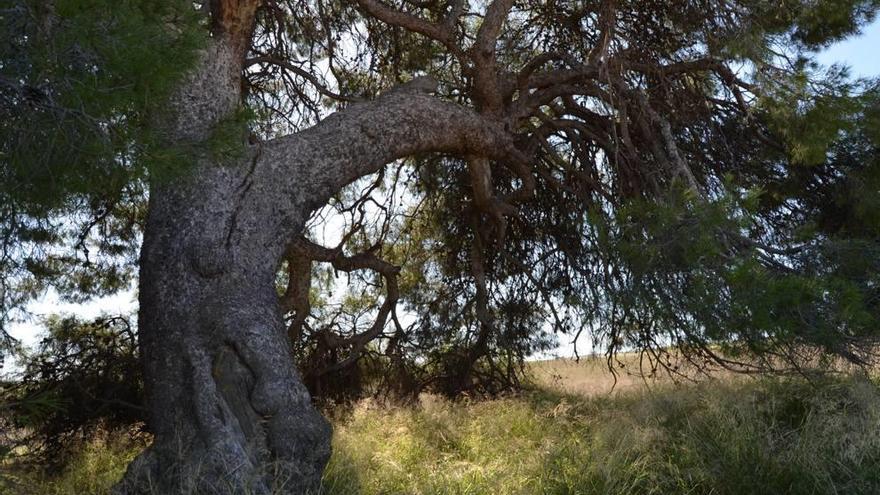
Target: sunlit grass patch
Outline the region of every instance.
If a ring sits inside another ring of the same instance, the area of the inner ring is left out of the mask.
[[[542,392],[484,402],[452,404],[433,400],[416,409],[361,408],[337,428],[334,441],[335,453],[326,476],[328,494],[478,494],[629,494],[880,493],[880,480],[876,467],[880,458],[880,394],[875,384],[859,378],[840,380],[828,380],[815,386],[793,379],[766,379],[743,383],[714,382],[688,387],[665,386],[616,396],[583,397]]]

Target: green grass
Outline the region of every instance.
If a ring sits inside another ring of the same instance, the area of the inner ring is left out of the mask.
[[[337,427],[335,438],[336,453],[325,476],[329,494],[676,494],[880,493],[880,393],[874,384],[853,379],[823,383],[817,390],[799,381],[764,380],[752,383],[717,383],[681,388],[668,387],[607,397],[588,398],[544,393],[466,405],[433,402],[417,410],[362,409]]]
[[[335,422],[334,453],[325,475],[325,495],[428,494],[880,494],[880,388],[862,377],[827,379],[814,387],[800,379],[723,380],[681,387],[665,384],[651,388],[632,388],[617,394],[569,394],[544,390],[491,401],[455,404],[427,397],[419,408],[384,408],[363,404]],[[60,476],[42,482],[33,493],[66,494],[104,493],[136,450],[129,444],[105,441],[89,449]]]

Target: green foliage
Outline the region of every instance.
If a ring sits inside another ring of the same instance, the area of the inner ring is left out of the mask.
[[[744,18],[738,27],[730,31],[724,30],[709,36],[709,46],[715,51],[761,64],[768,62],[779,53],[779,48],[788,49],[793,47],[811,50],[820,49],[858,32],[862,26],[871,22],[875,17],[879,3],[875,0],[826,0],[820,1],[798,0],[748,0],[740,3],[745,12]]]
[[[808,1],[784,2],[770,2],[776,5],[779,10],[783,9],[787,12],[793,26],[792,38],[810,48],[823,47],[840,40],[858,30],[864,24],[872,21],[880,4],[875,0],[828,0],[820,2]]]
[[[6,427],[26,430],[26,438],[22,439],[28,450],[28,455],[56,464],[64,463],[71,447],[80,439],[89,438],[102,428],[128,428],[143,419],[143,383],[140,377],[136,337],[126,317],[102,317],[87,323],[73,318],[50,317],[47,322],[47,333],[36,350],[21,359],[23,369],[12,384],[3,391],[0,401],[10,405],[1,413]]]
[[[611,350],[631,348],[652,348],[663,354],[663,346],[676,345],[701,357],[722,360],[743,354],[781,357],[793,366],[803,365],[804,349],[820,348],[831,355],[840,355],[857,363],[865,363],[873,353],[871,346],[880,323],[876,274],[880,272],[880,240],[874,231],[864,236],[819,231],[806,238],[798,231],[798,244],[786,249],[772,248],[745,235],[758,229],[759,217],[749,210],[756,199],[747,195],[737,200],[729,196],[713,201],[697,200],[687,191],[668,197],[666,202],[634,201],[619,210],[612,220],[596,215],[605,263],[617,271],[606,284],[600,319],[608,322],[603,339]],[[712,349],[720,344],[727,356],[721,359]]]
[[[3,104],[0,129],[3,193],[19,207],[38,212],[60,207],[73,195],[103,193],[118,190],[143,173],[143,153],[149,153],[148,146],[160,138],[149,130],[150,123],[162,113],[167,97],[193,62],[202,43],[196,12],[188,2],[163,0],[138,1],[64,0],[48,3],[19,0],[8,0],[3,10],[1,38],[10,41],[2,47],[0,73]]]
[[[595,336],[610,352],[626,349],[651,349],[658,357],[652,366],[661,367],[666,346],[677,346],[698,360],[721,361],[742,358],[744,367],[820,365],[811,352],[817,350],[862,364],[872,361],[880,315],[877,287],[880,270],[880,219],[874,206],[880,199],[876,111],[878,106],[876,83],[850,84],[841,72],[819,83],[805,72],[779,82],[754,116],[767,119],[767,131],[783,138],[780,148],[758,146],[727,165],[719,184],[700,192],[677,185],[662,193],[622,201],[613,208],[597,207],[590,212],[588,238],[600,260],[588,280],[603,289],[582,301],[600,324]]]
[[[870,104],[870,97],[860,94],[857,84],[850,82],[847,69],[835,66],[820,74],[815,64],[800,60],[793,72],[787,74],[780,71],[769,71],[761,76],[759,82],[766,90],[757,109],[767,121],[771,131],[781,137],[787,148],[790,160],[795,165],[815,166],[824,163],[833,144],[847,134],[853,132],[858,124],[857,119],[866,106]]]
[[[153,126],[167,110],[167,98],[192,64],[205,40],[201,21],[191,2],[176,0],[123,1],[95,0],[60,0],[47,3],[29,0],[3,0],[0,12],[0,118],[0,312],[0,357],[10,343],[4,326],[26,302],[53,286],[62,297],[77,301],[119,290],[130,285],[146,203],[145,177],[181,172],[182,149],[167,147],[164,138]]]

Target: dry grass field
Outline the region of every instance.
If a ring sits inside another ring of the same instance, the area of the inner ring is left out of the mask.
[[[876,494],[880,492],[880,394],[877,383],[865,377],[841,376],[810,383],[798,378],[733,378],[721,375],[698,383],[674,384],[667,378],[646,381],[625,372],[638,364],[630,355],[615,384],[602,359],[558,360],[530,363],[535,383],[531,391],[492,400],[451,402],[425,396],[418,407],[394,408],[366,402],[334,418],[334,453],[325,476],[324,495],[445,494],[554,495],[620,494],[692,495],[707,494]],[[115,434],[83,446],[80,457],[63,472],[45,476],[21,472],[7,473],[7,494],[81,495],[105,493],[141,445]]]
[[[616,376],[609,371],[607,362],[604,356],[586,356],[577,360],[563,358],[529,362],[529,371],[537,386],[558,392],[588,397],[600,395],[616,395],[646,390],[673,383],[667,374],[659,374],[655,377],[648,377],[639,371],[639,357],[633,354],[625,354],[617,357],[624,366],[616,365],[617,372]]]

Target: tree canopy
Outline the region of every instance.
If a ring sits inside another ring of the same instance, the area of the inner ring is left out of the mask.
[[[361,0],[360,17],[346,5],[317,4],[307,17],[292,4],[276,4],[274,29],[289,29],[254,46],[258,75],[252,97],[265,103],[278,86],[261,86],[264,77],[278,73],[289,102],[302,101],[303,83],[321,100],[354,101],[391,83],[427,74],[439,81],[439,93],[516,128],[516,153],[499,158],[419,156],[339,199],[338,210],[350,216],[350,230],[332,253],[310,244],[293,252],[340,270],[373,269],[367,285],[385,284],[389,300],[400,299],[417,320],[407,327],[395,319],[384,344],[364,350],[364,337],[379,338],[383,325],[358,333],[351,330],[368,307],[377,310],[380,324],[388,317],[380,295],[354,297],[313,323],[301,316],[310,309],[305,283],[288,285],[294,337],[330,370],[361,352],[412,371],[407,379],[434,384],[454,395],[478,383],[490,390],[516,383],[516,364],[526,355],[552,347],[552,335],[591,334],[595,349],[612,356],[623,349],[646,352],[649,373],[673,365],[666,352],[673,347],[690,361],[745,369],[798,367],[816,350],[863,364],[871,357],[876,321],[876,220],[865,206],[875,195],[877,87],[873,81],[853,81],[842,67],[821,67],[810,58],[815,51],[853,33],[875,14],[873,2],[496,2],[486,5],[403,2],[396,5]],[[279,63],[298,51],[310,70],[325,62],[331,73],[321,85]],[[276,114],[318,119],[320,108],[307,104],[312,116],[267,104]],[[301,262],[290,262],[288,280],[307,276]],[[402,270],[393,283],[393,268],[371,258],[384,258]],[[387,197],[404,188],[404,206]],[[382,220],[364,219],[364,210],[379,214]],[[351,264],[357,255],[372,261]],[[319,26],[313,32],[297,23]]]

